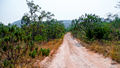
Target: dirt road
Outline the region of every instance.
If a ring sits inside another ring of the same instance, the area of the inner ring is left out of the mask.
[[[54,57],[52,61],[48,63],[47,61],[46,63],[47,59],[43,60],[40,64],[41,64],[46,68],[120,68],[120,65],[118,64],[111,64],[114,62],[109,58],[105,58],[101,55],[94,53],[88,50],[80,44],[74,39],[72,37],[70,33],[67,33],[64,38],[63,43],[60,48],[59,48],[57,53]]]

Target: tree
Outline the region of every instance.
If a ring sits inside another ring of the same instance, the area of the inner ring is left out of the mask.
[[[120,8],[120,2],[118,2],[118,4],[114,7],[116,8]]]
[[[46,12],[40,9],[42,8],[38,5],[34,4],[34,1],[33,0],[31,1],[26,0],[29,10],[29,13],[26,13],[22,18],[21,24],[25,24],[28,25],[32,23],[37,21],[40,22],[44,20],[51,20],[53,18],[51,17],[55,15],[50,13],[51,12]],[[39,14],[39,15],[38,16],[38,14]]]
[[[36,16],[36,12],[40,12],[41,7],[38,6],[40,5],[35,5],[33,0],[31,1],[26,0],[29,10],[30,16],[30,20],[36,21],[35,20]]]
[[[28,25],[30,22],[30,16],[29,18],[28,14],[26,14],[22,17],[21,24],[23,24]]]

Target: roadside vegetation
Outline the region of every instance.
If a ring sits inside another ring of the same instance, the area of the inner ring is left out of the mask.
[[[65,32],[65,29],[63,24],[52,18],[53,14],[49,13],[51,12],[46,12],[40,9],[39,5],[35,5],[33,1],[27,1],[27,4],[30,10],[29,13],[25,13],[25,14],[22,18],[21,23],[21,27],[19,27],[15,25],[10,25],[12,24],[7,25],[7,26],[1,23],[0,24],[0,68],[17,68],[17,66],[21,66],[20,67],[27,65],[26,64],[32,63],[30,62],[35,59],[37,57],[42,57],[38,59],[40,59],[46,57],[44,56],[49,56],[51,50],[56,50],[62,42],[62,39]],[[29,66],[28,68],[30,68]]]
[[[118,15],[108,15],[110,16],[106,19],[101,18],[98,16],[94,14],[86,14],[84,15],[83,15],[78,19],[73,20],[72,23],[70,31],[72,32],[73,36],[77,38],[82,41],[82,42],[86,44],[85,46],[89,49],[99,53],[102,54],[107,57],[111,57],[114,60],[120,63],[120,17],[119,19]]]

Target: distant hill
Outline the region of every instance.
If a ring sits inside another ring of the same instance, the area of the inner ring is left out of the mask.
[[[67,29],[71,24],[72,20],[60,20],[64,25]]]
[[[19,20],[14,22],[13,21],[12,25],[17,25],[15,26],[21,27],[21,20]]]
[[[58,20],[64,24],[65,28],[68,28],[70,26],[72,21],[70,20]],[[19,20],[14,22],[13,21],[12,25],[18,25],[16,26],[21,27],[21,20]]]

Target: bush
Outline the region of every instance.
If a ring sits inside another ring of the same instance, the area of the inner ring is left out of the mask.
[[[5,59],[4,62],[3,62],[5,67],[6,67],[10,64],[9,61]]]
[[[43,39],[41,35],[38,35],[34,37],[34,40],[37,41],[42,41]]]
[[[94,37],[93,32],[94,31],[89,29],[87,30],[86,31],[86,36],[88,40],[89,38],[89,40],[93,38]]]
[[[36,58],[35,57],[37,53],[37,51],[35,50],[31,52],[30,51],[29,56],[31,56],[32,58]]]
[[[93,35],[95,39],[104,39],[108,40],[109,38],[110,33],[110,29],[107,28],[103,26],[104,27],[95,27],[93,30]]]
[[[111,37],[110,36],[111,32],[111,28],[107,26],[109,25],[105,25],[103,21],[103,23],[95,22],[96,23],[91,22],[87,23],[83,22],[79,22],[79,20],[77,24],[72,24],[72,26],[73,26],[71,30],[74,36],[78,38],[86,39],[91,41],[92,40],[103,40],[101,39],[108,40],[109,38],[109,41]]]
[[[34,41],[30,41],[28,44],[30,48],[31,51],[34,47]]]
[[[42,56],[48,56],[50,52],[50,51],[49,47],[48,49],[45,49],[41,48],[40,51],[42,54]]]

